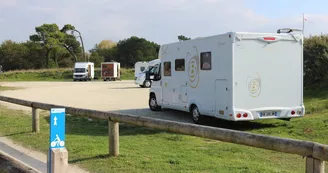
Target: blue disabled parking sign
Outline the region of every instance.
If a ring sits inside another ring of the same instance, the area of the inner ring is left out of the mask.
[[[50,148],[64,148],[65,146],[65,109],[63,108],[52,108],[50,112]]]

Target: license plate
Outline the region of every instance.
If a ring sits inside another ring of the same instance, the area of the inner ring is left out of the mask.
[[[277,112],[273,111],[268,111],[264,112],[261,112],[259,113],[260,117],[268,117],[277,116]]]

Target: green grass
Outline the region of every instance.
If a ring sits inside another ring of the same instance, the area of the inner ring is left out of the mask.
[[[226,173],[231,172],[238,173],[251,172],[282,173],[287,172],[294,173],[304,172],[305,164],[305,159],[299,156],[227,143],[196,137],[164,132],[157,130],[129,125],[120,124],[120,155],[116,158],[105,156],[108,152],[107,122],[98,120],[90,121],[84,118],[80,118],[69,116],[66,119],[66,146],[69,152],[69,163],[76,164],[93,172],[172,172],[219,172]],[[301,119],[296,119],[289,122],[274,120],[244,124],[237,128],[246,128],[255,133],[267,134],[277,136],[308,140],[319,142],[327,144],[328,140],[326,136],[328,133],[328,110],[321,114],[314,114]],[[28,147],[39,150],[46,153],[48,148],[49,123],[49,116],[45,114],[41,114],[41,130],[40,134],[35,134],[31,133],[31,115],[26,115],[22,112],[5,109],[1,109],[1,113],[0,130],[2,134],[19,142]],[[253,124],[256,128],[252,129]]]
[[[69,68],[60,68],[58,69],[51,69],[31,70],[25,70],[11,71],[5,72],[2,76],[3,80],[10,81],[72,81],[73,71],[73,69]],[[124,80],[133,80],[134,78],[134,69],[128,69],[122,68],[121,71],[121,79]],[[101,78],[100,68],[96,68],[95,71],[95,77]]]
[[[16,87],[2,86],[0,84],[0,91],[12,90],[23,89],[20,87]]]
[[[67,116],[66,121],[66,144],[69,154],[69,163],[78,165],[90,171],[99,173],[106,172],[124,173],[127,172],[154,172],[158,173],[165,172],[189,172],[252,173],[262,172],[269,173],[294,173],[305,172],[305,159],[300,156],[228,143],[190,136],[182,135],[146,128],[124,124],[120,124],[120,154],[117,158],[107,156],[108,150],[108,130],[106,121],[94,120],[90,121],[85,118],[80,118],[71,116]],[[313,110],[303,118],[293,119],[289,122],[280,120],[271,120],[248,122],[240,122],[236,123],[217,120],[211,120],[210,124],[214,124],[216,126],[262,134],[295,139],[305,140],[328,144],[328,109],[323,103],[328,95],[327,89],[328,85],[326,84],[307,89],[305,92],[305,107]],[[41,130],[40,134],[35,134],[31,133],[31,115],[27,115],[20,111],[9,110],[2,107],[0,109],[0,131],[3,136],[6,136],[26,146],[46,153],[48,148],[49,124],[49,119],[48,112],[42,112],[40,119]],[[328,170],[328,163],[325,168]]]

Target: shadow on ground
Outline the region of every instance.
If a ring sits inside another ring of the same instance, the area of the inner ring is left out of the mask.
[[[100,120],[85,118],[76,116],[66,115],[66,134],[82,135],[99,136],[108,136],[108,122],[105,120]],[[117,110],[112,112],[126,113],[138,116],[154,118],[185,123],[189,123],[194,124],[191,117],[189,113],[179,111],[171,110],[164,110],[157,112],[152,112],[151,110],[144,108],[146,109]],[[200,125],[203,125],[213,127],[223,128],[242,131],[277,127],[277,124],[273,124],[258,122],[233,122],[219,119],[211,117],[204,117]],[[146,127],[144,127],[120,123],[120,135],[124,136],[140,134],[149,134],[162,133],[163,131]],[[49,116],[44,117],[49,125]]]
[[[138,87],[113,87],[108,89],[114,90],[115,89],[124,90],[135,89],[139,89],[139,90],[142,88]]]
[[[0,135],[0,137],[6,137],[20,135],[25,134],[29,134],[30,132],[23,131],[21,132],[13,133],[4,135]]]

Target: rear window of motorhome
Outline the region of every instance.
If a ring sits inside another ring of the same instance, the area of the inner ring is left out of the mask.
[[[171,76],[171,62],[167,61],[169,62],[164,62],[164,76]]]
[[[175,59],[175,71],[185,71],[185,59]]]
[[[201,55],[201,70],[211,70],[211,52],[202,52]]]

